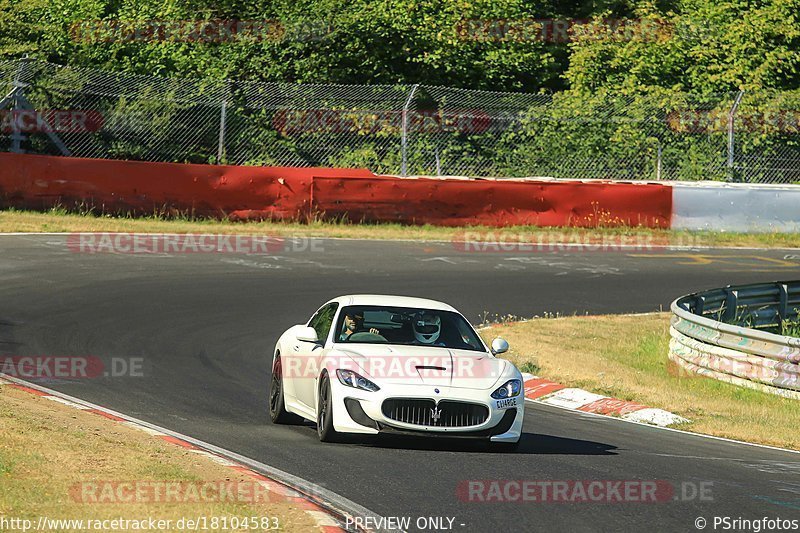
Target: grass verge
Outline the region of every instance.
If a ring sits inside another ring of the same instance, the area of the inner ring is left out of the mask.
[[[0,384],[0,517],[32,520],[35,527],[40,516],[57,519],[103,520],[121,518],[129,520],[168,519],[174,523],[181,518],[208,517],[210,526],[211,517],[277,517],[281,530],[302,532],[316,530],[316,526],[306,513],[288,502],[269,500],[250,504],[246,492],[234,498],[212,497],[219,492],[207,492],[215,501],[199,503],[189,497],[180,502],[149,503],[136,496],[131,502],[108,503],[109,493],[100,491],[88,493],[104,495],[105,503],[83,503],[74,491],[84,489],[83,483],[184,482],[184,486],[204,486],[204,482],[224,482],[241,483],[245,491],[256,482],[253,478],[218,464],[202,456],[113,421],[51,401],[11,387]],[[45,530],[58,531],[83,531],[87,528],[51,525]],[[165,530],[175,531],[182,529],[174,526]]]
[[[691,423],[679,427],[689,431],[746,441],[800,450],[800,405],[797,401],[731,385],[685,372],[668,360],[669,326],[669,312],[643,315],[582,316],[534,319],[530,321],[495,325],[483,333],[488,340],[498,335],[509,341],[511,349],[507,357],[524,370],[566,385],[667,410],[690,419]]]
[[[0,232],[109,232],[246,234],[365,239],[401,239],[427,241],[463,240],[465,231],[481,233],[480,239],[502,239],[514,242],[541,242],[545,244],[567,242],[586,244],[594,242],[625,243],[639,245],[656,244],[660,245],[671,244],[678,246],[761,247],[789,248],[800,247],[800,235],[780,233],[747,234],[743,233],[695,232],[651,229],[642,227],[552,228],[532,226],[517,226],[499,229],[478,226],[451,228],[427,225],[413,226],[387,223],[375,224],[360,224],[343,221],[334,222],[312,221],[308,223],[286,222],[234,222],[222,220],[194,219],[188,217],[166,218],[158,214],[148,217],[126,217],[96,216],[90,212],[72,213],[62,209],[52,209],[46,212],[12,210],[0,210]]]

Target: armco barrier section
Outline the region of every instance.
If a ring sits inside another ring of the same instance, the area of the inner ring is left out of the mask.
[[[679,298],[671,304],[670,359],[686,370],[737,385],[800,400],[800,339],[768,332],[756,328],[775,327],[786,321],[797,322],[800,305],[800,281],[783,282],[727,287],[693,294]]]
[[[800,188],[796,185],[769,185],[735,184],[715,182],[703,182],[699,183],[673,183],[673,215],[671,225],[673,229],[745,232],[800,232]]]
[[[0,201],[4,206],[38,209],[59,205],[69,207],[80,204],[109,212],[152,213],[156,211],[175,211],[238,219],[300,219],[319,214],[328,217],[345,217],[353,222],[361,220],[446,225],[481,224],[500,226],[512,224],[594,226],[640,225],[661,228],[669,226],[672,207],[671,187],[658,184],[537,180],[475,180],[376,176],[365,169],[348,169],[224,166],[106,160],[0,153]]]

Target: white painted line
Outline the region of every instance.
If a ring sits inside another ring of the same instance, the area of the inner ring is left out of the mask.
[[[336,527],[340,525],[334,520],[326,513],[318,511],[307,511],[305,512],[313,518],[319,527],[331,526]]]
[[[276,494],[282,497],[303,497],[300,493],[288,488],[281,484],[274,481],[269,482],[262,480],[258,480],[255,482],[269,491]],[[236,467],[240,465],[235,464]]]
[[[218,455],[207,452],[203,450],[195,449],[191,450],[191,452],[200,455],[201,455],[222,466],[230,467],[231,466],[238,466],[236,463]]]
[[[303,496],[301,493],[290,488],[284,487],[282,487],[282,490],[277,491],[281,493],[286,497],[295,498],[302,498]]]
[[[120,423],[134,429],[145,432],[153,436],[166,436],[166,433],[153,429],[147,426],[142,425],[137,422],[126,420]]]
[[[92,408],[90,408],[80,404],[67,400],[57,396],[43,396],[47,399],[53,401],[75,408],[82,410],[88,410]]]
[[[65,236],[69,235],[69,232],[0,232],[0,236],[31,236],[29,235],[38,236]]]

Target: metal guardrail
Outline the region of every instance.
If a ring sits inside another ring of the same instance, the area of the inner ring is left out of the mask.
[[[768,330],[780,331],[783,324],[798,323],[800,306],[800,280],[773,283],[733,286],[696,293],[678,298],[671,304],[670,359],[685,370],[737,385],[800,400],[800,338],[783,335]]]

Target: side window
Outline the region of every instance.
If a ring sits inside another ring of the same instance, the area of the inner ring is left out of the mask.
[[[318,338],[322,343],[326,340],[332,324],[334,316],[338,307],[338,303],[334,302],[322,308],[316,313],[309,323],[310,327],[314,328],[317,333]]]
[[[457,320],[456,323],[457,328],[461,337],[461,341],[476,350],[482,350],[479,340],[475,338],[474,334],[470,331],[467,325],[461,320]]]

